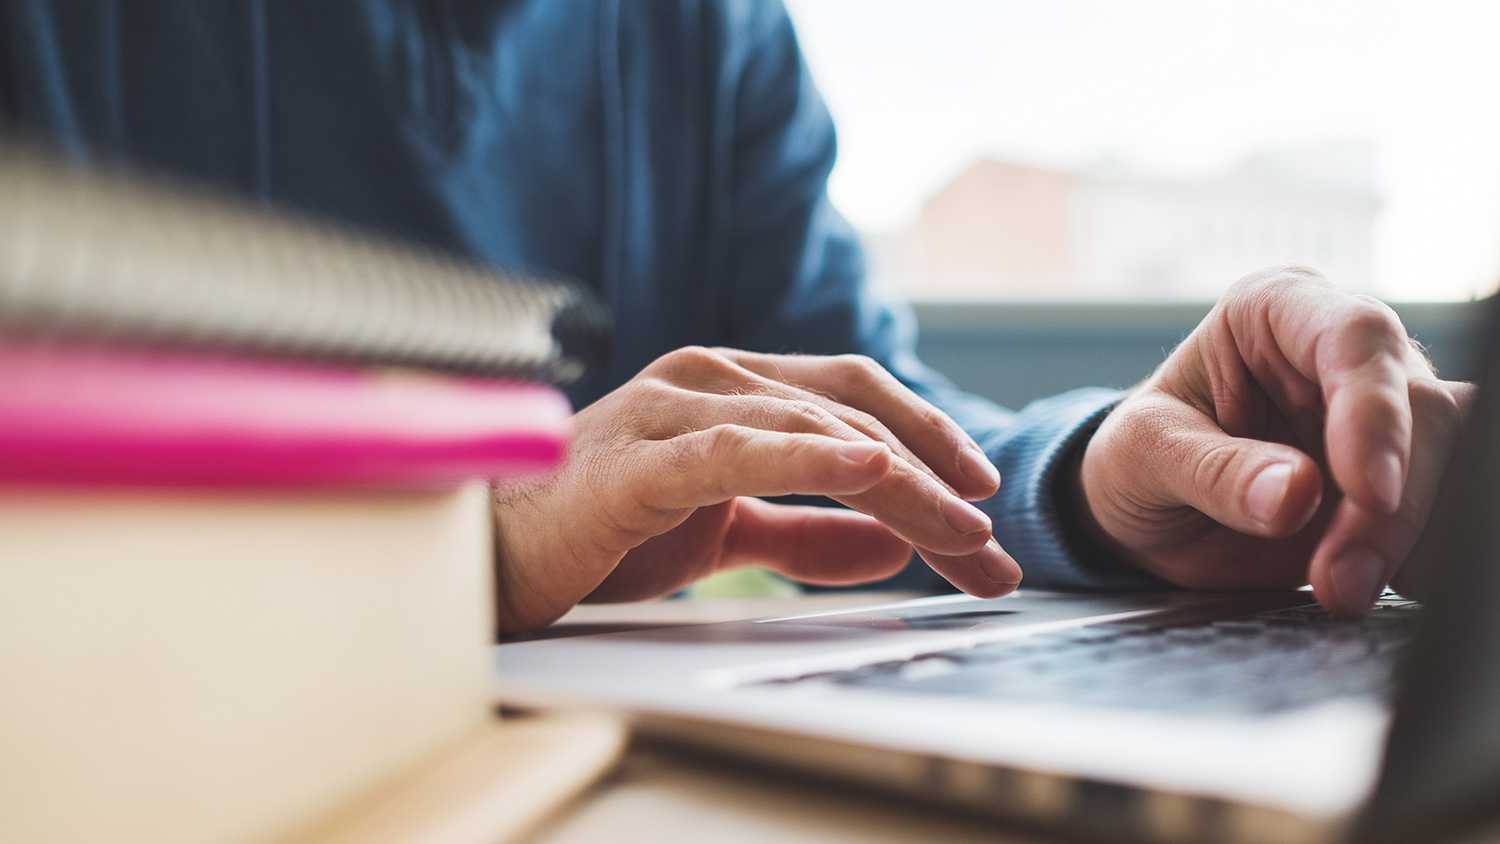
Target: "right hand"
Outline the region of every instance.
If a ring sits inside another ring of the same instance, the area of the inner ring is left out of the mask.
[[[868,358],[773,355],[689,347],[662,356],[629,382],[577,414],[570,459],[551,475],[505,483],[496,488],[497,608],[502,632],[547,625],[581,600],[637,600],[666,594],[722,569],[755,563],[808,583],[847,584],[887,578],[908,563],[914,547],[931,566],[960,590],[985,598],[1012,592],[1022,577],[1018,564],[993,540],[990,518],[965,500],[983,500],[997,491],[1000,477],[980,448],[951,420]],[[780,505],[754,498],[788,494],[827,495],[852,509]]]

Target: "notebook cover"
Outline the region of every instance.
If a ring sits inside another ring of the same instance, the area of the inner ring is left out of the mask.
[[[427,488],[546,470],[564,457],[571,413],[567,399],[553,387],[519,382],[122,347],[0,341],[0,484],[260,486]]]
[[[611,321],[598,297],[578,283],[489,266],[278,207],[265,207],[197,185],[118,165],[81,167],[0,141],[0,330],[36,337],[111,338],[347,363],[416,367],[492,377],[567,383],[605,362],[609,350]]]

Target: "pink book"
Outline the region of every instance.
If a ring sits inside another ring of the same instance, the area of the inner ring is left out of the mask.
[[[492,479],[551,469],[564,457],[572,413],[567,399],[553,387],[518,382],[173,351],[93,345],[0,341],[0,484],[250,487],[335,487],[400,488],[444,486],[471,479]]]

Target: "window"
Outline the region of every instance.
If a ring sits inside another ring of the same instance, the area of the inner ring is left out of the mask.
[[[1145,0],[1139,3],[1098,0],[788,0],[811,67],[840,127],[841,156],[830,187],[834,201],[864,234],[877,281],[927,300],[1212,300],[1232,280],[1261,265],[1311,263],[1342,285],[1397,300],[1460,300],[1493,292],[1500,280],[1500,114],[1491,89],[1500,75],[1500,7],[1457,0],[1398,2],[1394,0]]]

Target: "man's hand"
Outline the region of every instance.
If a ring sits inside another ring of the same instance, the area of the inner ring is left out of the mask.
[[[628,600],[659,596],[723,568],[758,563],[809,583],[842,584],[885,578],[905,566],[915,546],[928,563],[959,589],[988,598],[1012,591],[1022,577],[1017,563],[994,542],[989,517],[967,502],[995,494],[1000,476],[983,452],[955,423],[867,358],[782,356],[686,347],[663,356],[622,387],[577,414],[570,458],[557,474],[497,487],[497,600],[501,631],[544,626],[582,599]],[[753,498],[787,494],[827,495],[854,510],[770,504]]]
[[[1292,268],[1259,272],[1237,283],[1155,374],[1109,415],[1084,452],[1081,467],[1082,497],[1105,542],[1123,557],[1174,584],[1198,589],[1291,588],[1310,582],[1320,603],[1340,615],[1364,613],[1389,581],[1404,592],[1419,592],[1424,575],[1419,558],[1407,563],[1426,523],[1473,386],[1438,380],[1392,310],[1377,301],[1336,290],[1315,272]]]

